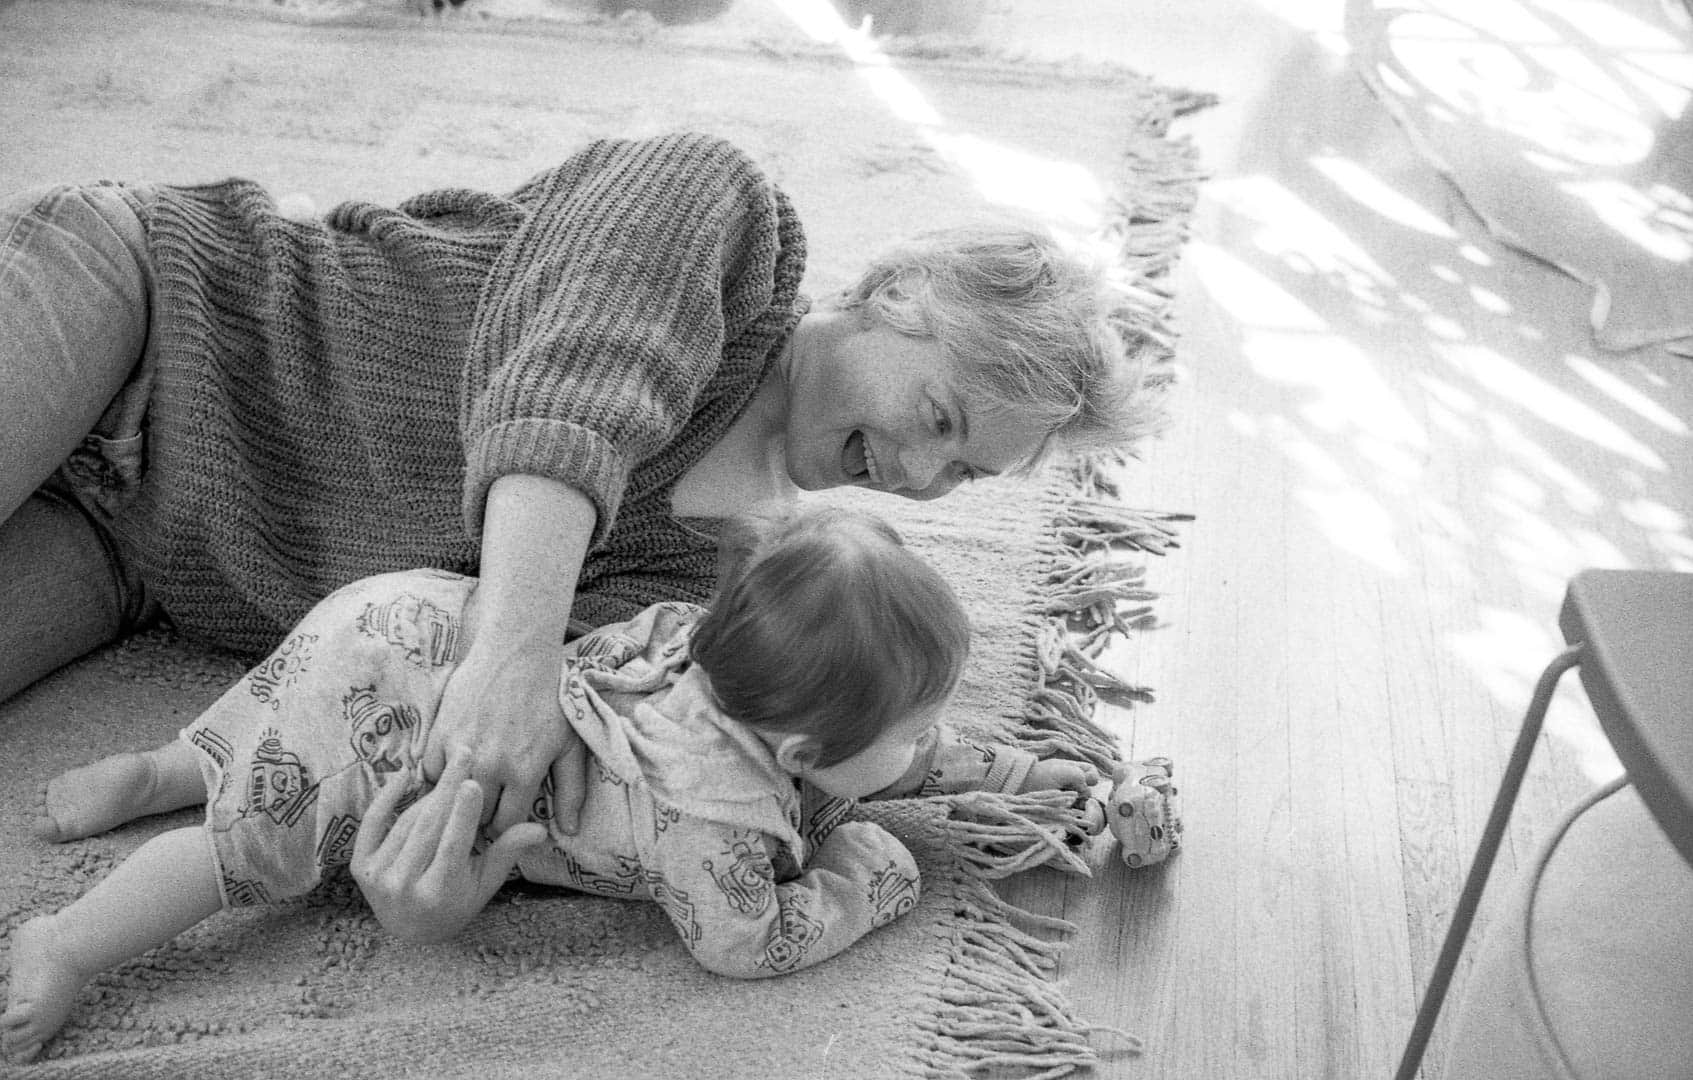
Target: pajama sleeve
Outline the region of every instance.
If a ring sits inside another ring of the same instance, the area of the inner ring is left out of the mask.
[[[873,930],[915,907],[919,891],[919,871],[909,851],[889,833],[870,822],[846,822],[834,830],[795,879],[778,882],[778,866],[786,857],[785,847],[767,834],[682,819],[673,821],[660,832],[645,864],[649,888],[701,965],[717,974],[740,978],[763,978],[799,970],[830,958]]]
[[[880,799],[935,795],[977,790],[1018,794],[1037,759],[1035,755],[1005,744],[972,739],[948,724],[938,724],[919,745],[912,765],[900,779],[871,798]]]

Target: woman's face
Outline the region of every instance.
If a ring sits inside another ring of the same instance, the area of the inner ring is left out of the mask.
[[[1006,471],[1033,456],[1049,432],[1033,422],[964,399],[939,343],[894,331],[867,310],[808,313],[797,330],[787,373],[788,397],[784,446],[788,476],[803,490],[856,485],[920,500],[940,497],[961,482]]]

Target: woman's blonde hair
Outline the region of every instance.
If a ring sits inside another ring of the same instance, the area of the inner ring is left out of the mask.
[[[857,281],[834,298],[834,306],[844,310],[867,308],[898,332],[939,341],[959,375],[959,391],[989,410],[1002,409],[1040,421],[1051,434],[1026,468],[1032,468],[1057,448],[1079,451],[1126,450],[1164,424],[1161,399],[1169,350],[1142,303],[1112,278],[1104,262],[1069,249],[1046,230],[1023,225],[998,223],[925,233],[877,257]]]
[[[691,635],[690,657],[705,671],[718,704],[734,719],[769,732],[805,734],[813,767],[828,767],[861,752],[892,725],[945,703],[960,676],[969,645],[969,623],[954,593],[935,569],[904,546],[898,532],[877,516],[844,510],[786,508],[741,515],[724,523],[720,536],[719,593]]]

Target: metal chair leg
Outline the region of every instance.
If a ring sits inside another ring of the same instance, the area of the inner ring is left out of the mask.
[[[1506,767],[1490,813],[1398,1069],[1395,1080],[1414,1080],[1478,907],[1558,681],[1571,668],[1579,664],[1583,646],[1576,643],[1557,656],[1541,674]]]

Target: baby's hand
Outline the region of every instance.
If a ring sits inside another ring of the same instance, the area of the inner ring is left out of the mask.
[[[1092,788],[1100,779],[1097,769],[1089,763],[1055,758],[1038,760],[1031,768],[1021,787],[1021,793],[1054,790],[1068,790],[1080,795],[1090,794]]]
[[[1052,790],[1066,790],[1076,794],[1075,805],[1081,816],[1080,826],[1087,837],[1097,835],[1104,830],[1106,822],[1103,802],[1092,794],[1092,789],[1099,781],[1100,777],[1096,768],[1088,763],[1063,759],[1050,758],[1037,761],[1032,767],[1023,784],[1022,793]],[[1085,841],[1085,837],[1079,834],[1072,834],[1068,841],[1073,847]]]

